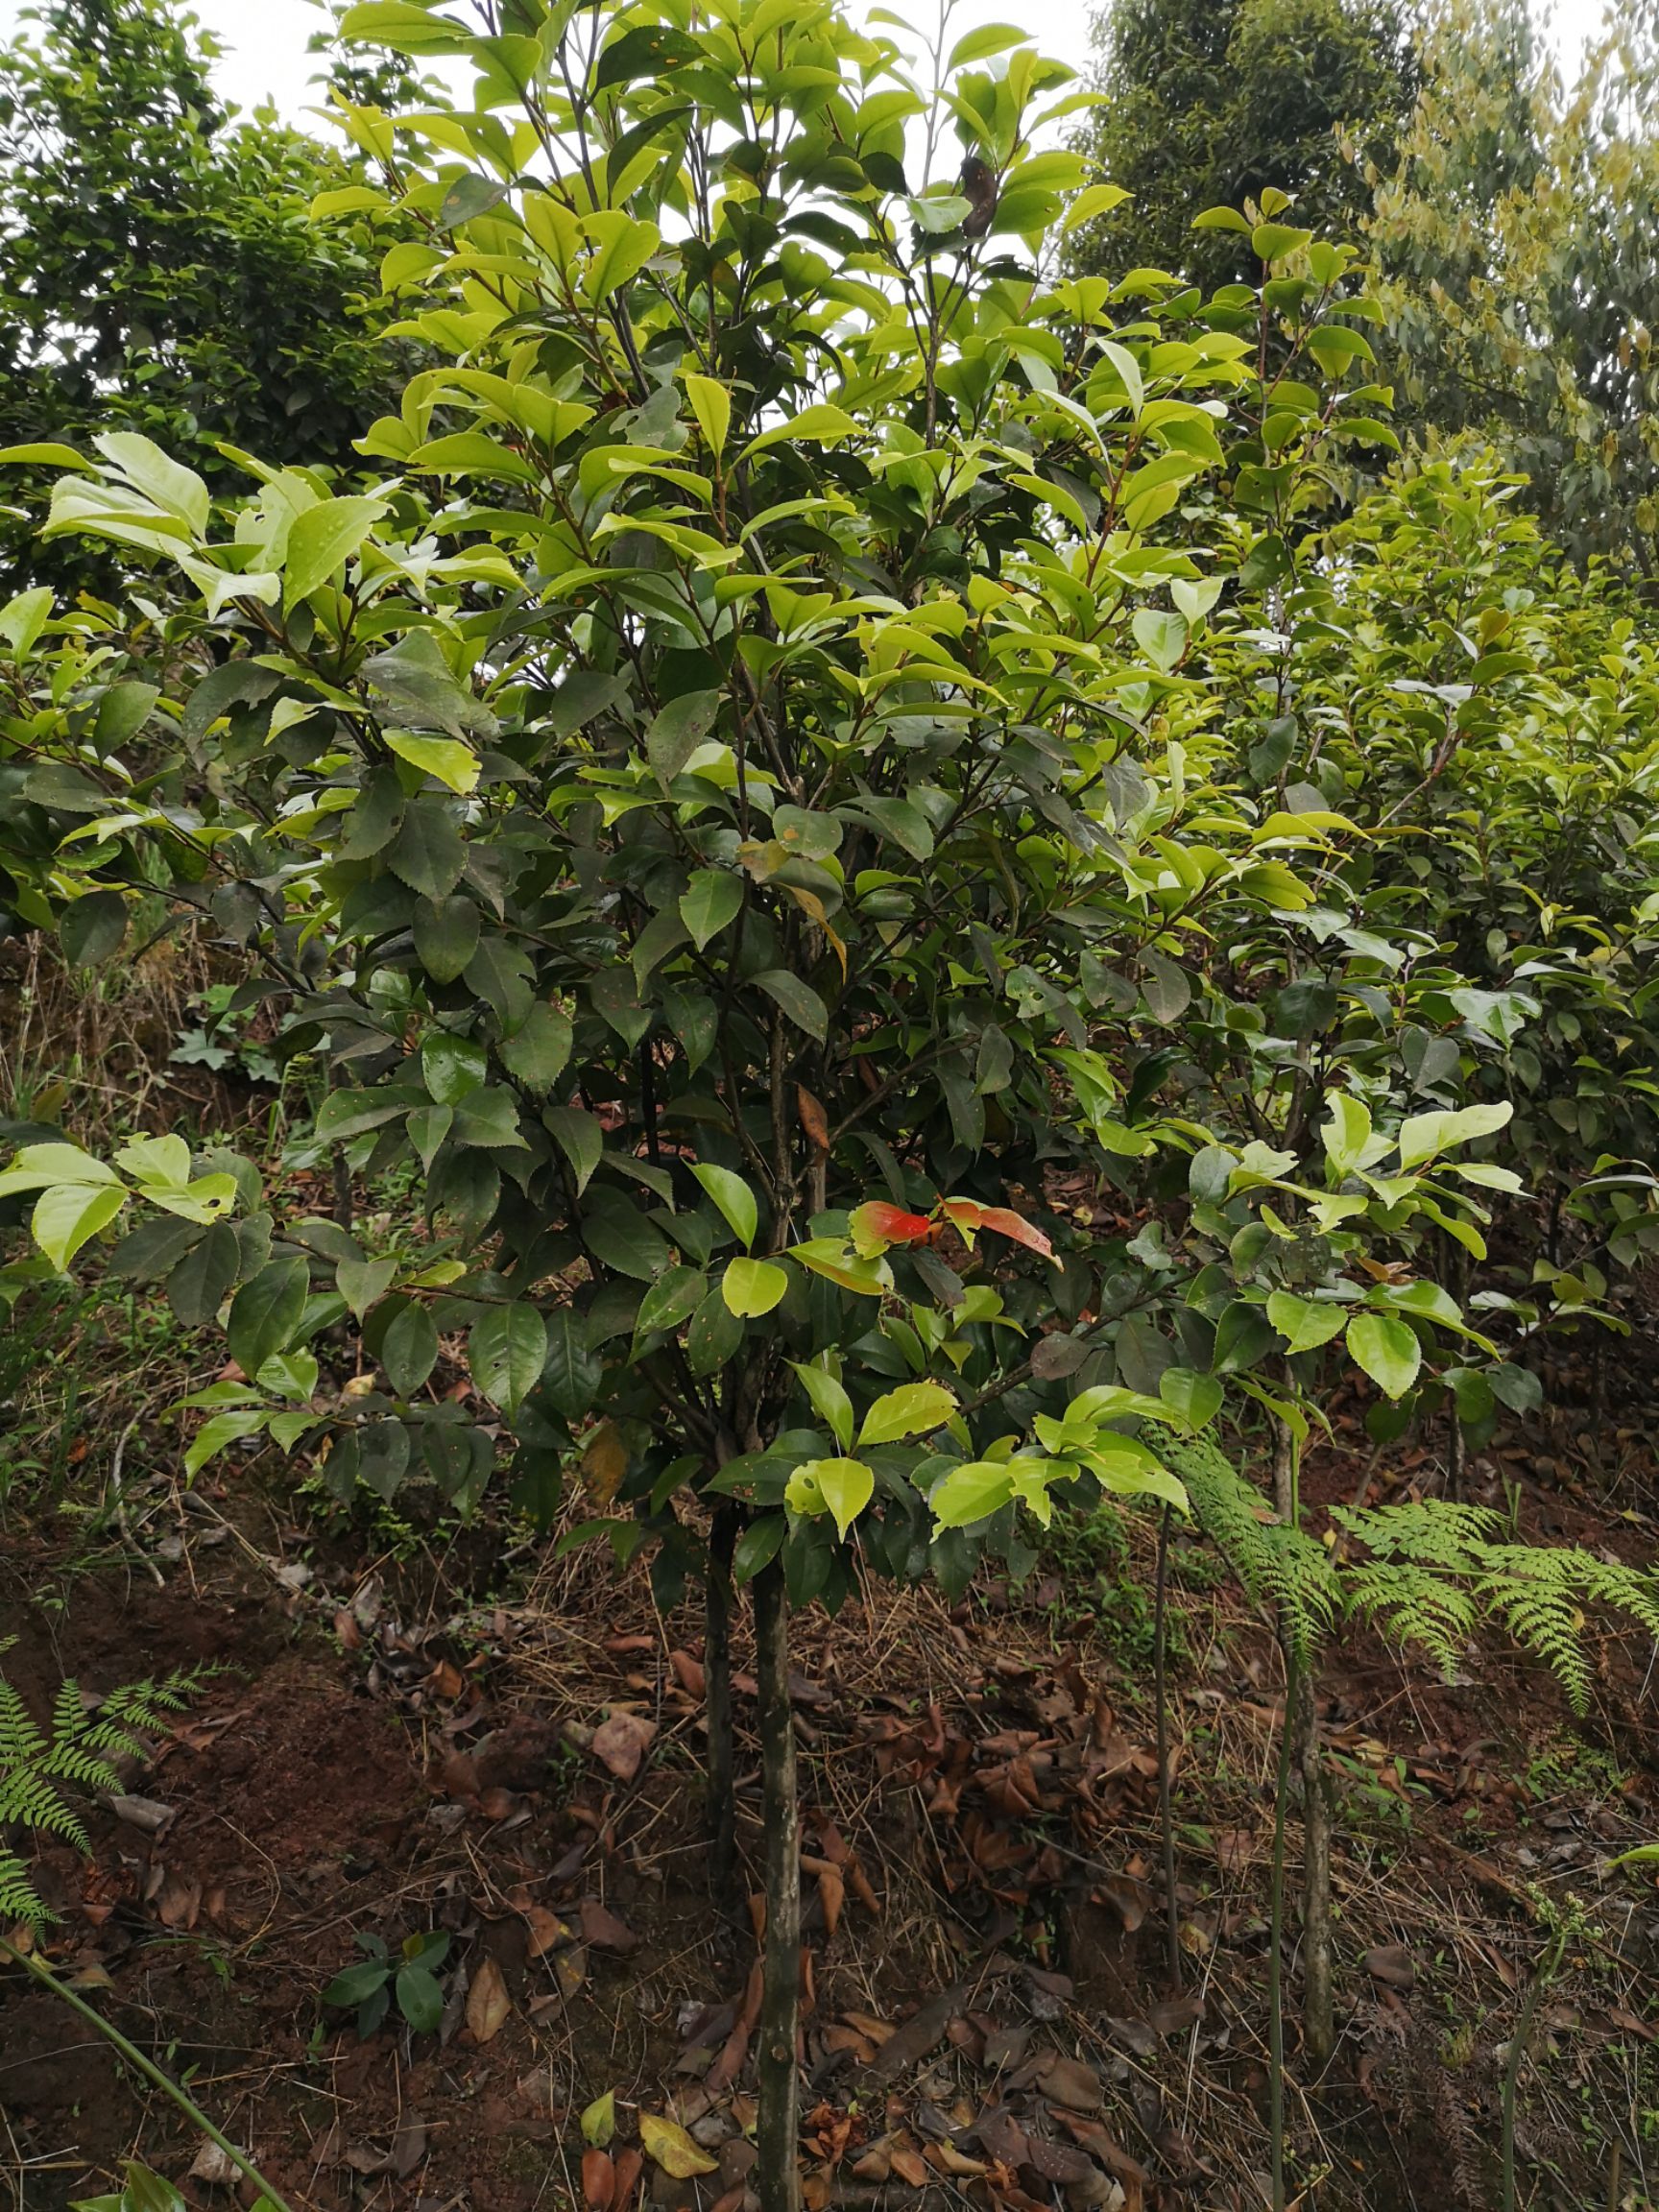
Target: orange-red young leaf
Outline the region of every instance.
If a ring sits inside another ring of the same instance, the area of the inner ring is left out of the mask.
[[[948,1218],[964,1234],[971,1235],[982,1230],[991,1230],[1046,1258],[1053,1258],[1052,1244],[1047,1237],[1012,1209],[987,1206],[965,1199],[945,1200],[943,1210]]]
[[[896,1244],[913,1244],[928,1240],[935,1232],[935,1226],[928,1218],[906,1211],[885,1201],[865,1202],[850,1215],[850,1228],[855,1243],[861,1252],[872,1252]]]

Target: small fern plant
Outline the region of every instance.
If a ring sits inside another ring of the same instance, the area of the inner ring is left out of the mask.
[[[1594,1678],[1585,1634],[1593,1609],[1623,1616],[1659,1646],[1659,1575],[1608,1560],[1578,1547],[1530,1546],[1502,1539],[1502,1517],[1481,1508],[1431,1500],[1358,1512],[1336,1508],[1334,1517],[1370,1556],[1345,1571],[1347,1610],[1374,1621],[1396,1640],[1415,1642],[1435,1658],[1449,1677],[1455,1670],[1457,1647],[1481,1619],[1502,1627],[1516,1647],[1550,1669],[1577,1715],[1588,1708]]]
[[[20,1922],[38,1928],[54,1917],[37,1894],[17,1846],[29,1834],[60,1837],[89,1856],[91,1843],[68,1791],[118,1792],[123,1785],[111,1762],[123,1756],[145,1757],[149,1748],[135,1731],[155,1729],[184,1708],[204,1677],[198,1669],[123,1686],[88,1708],[75,1680],[60,1682],[48,1727],[37,1725],[16,1687],[0,1673],[0,1928]]]
[[[1286,1644],[1303,1665],[1343,1619],[1368,1620],[1391,1644],[1420,1647],[1451,1679],[1469,1642],[1485,1625],[1501,1629],[1518,1648],[1550,1669],[1576,1714],[1587,1709],[1594,1679],[1586,1634],[1595,1611],[1621,1615],[1659,1645],[1659,1574],[1628,1567],[1575,1547],[1532,1546],[1503,1540],[1502,1516],[1483,1508],[1451,1502],[1419,1501],[1358,1511],[1335,1507],[1333,1516],[1357,1550],[1342,1558],[1298,1527],[1277,1521],[1260,1491],[1207,1438],[1159,1441],[1159,1454],[1184,1482],[1195,1519],[1252,1598],[1274,1607]]]

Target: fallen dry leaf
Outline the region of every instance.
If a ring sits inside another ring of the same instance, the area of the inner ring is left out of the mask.
[[[822,1863],[818,1871],[819,1889],[824,1912],[827,1937],[832,1937],[837,1928],[845,1898],[845,1882],[840,1870],[827,1863]]]
[[[1095,2112],[1102,2108],[1104,2102],[1103,2084],[1095,2069],[1080,2059],[1053,2054],[1039,2064],[1037,2078],[1044,2094],[1053,2102],[1077,2112]]]
[[[151,1799],[132,1794],[110,1794],[104,1800],[117,1818],[149,1834],[159,1834],[175,1817],[175,1809]]]
[[[1415,1981],[1415,1966],[1405,1944],[1393,1943],[1374,1947],[1365,1954],[1363,1962],[1372,1978],[1390,1987],[1403,1990],[1411,1989]]]
[[[169,1876],[156,1900],[156,1911],[163,1924],[172,1930],[187,1932],[195,1929],[199,1919],[203,1887],[199,1881],[187,1881],[180,1876]]]
[[[630,2148],[614,2154],[614,2170],[615,2177],[612,2212],[627,2212],[643,2173],[643,2158],[639,2151]]]
[[[640,1938],[619,1918],[592,1897],[584,1897],[579,1904],[582,1940],[591,1947],[627,1956],[637,1947]]]
[[[571,1936],[571,1931],[567,1924],[547,1909],[540,1906],[530,1906],[523,1911],[528,1932],[527,1953],[530,1958],[539,1958]]]
[[[656,1723],[638,1715],[623,1711],[613,1711],[595,1731],[589,1748],[619,1781],[631,1782],[637,1774],[646,1749],[657,1733]]]
[[[241,2176],[235,2164],[218,2144],[208,2141],[203,2143],[187,2172],[187,2177],[217,2187],[233,2187]]]
[[[493,1959],[486,1958],[473,1975],[467,1996],[465,2014],[467,2025],[476,2044],[483,2045],[491,2041],[505,2022],[512,2008],[501,1969]]]
[[[428,2140],[426,2126],[418,2114],[410,2112],[403,2115],[394,2135],[390,2151],[391,2170],[399,2178],[406,2178],[426,2155]]]
[[[926,2162],[912,2144],[899,2143],[889,2146],[888,2157],[891,2173],[912,2187],[919,2189],[926,2186],[930,2177]]]
[[[609,2212],[615,2192],[615,2174],[613,2162],[608,2152],[597,2147],[590,2147],[584,2152],[581,2163],[581,2182],[584,2200],[590,2212]]]
[[[951,2016],[959,2009],[966,1991],[966,1984],[959,1984],[933,1998],[893,2033],[883,2045],[870,2073],[877,2081],[891,2080],[928,2056],[945,2035]]]
[[[661,2116],[641,2112],[638,2118],[638,2131],[645,2153],[672,2178],[681,2180],[718,2171],[718,2162],[701,2150],[683,2127],[676,2122]]]

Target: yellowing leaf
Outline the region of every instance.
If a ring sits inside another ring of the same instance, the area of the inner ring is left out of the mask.
[[[742,457],[746,459],[773,445],[782,442],[830,444],[858,433],[858,423],[841,408],[827,402],[819,402],[809,406],[789,421],[772,427],[751,442]]]
[[[827,1511],[834,1518],[839,1536],[844,1542],[853,1524],[874,1494],[874,1473],[866,1463],[846,1457],[806,1461],[795,1469],[786,1485],[786,1503],[797,1511],[813,1518]]]
[[[34,1238],[54,1266],[61,1270],[87,1240],[115,1217],[127,1201],[128,1192],[118,1185],[65,1184],[44,1190],[34,1210],[31,1226]]]
[[[722,1279],[721,1291],[724,1302],[731,1313],[753,1318],[770,1312],[781,1300],[788,1289],[788,1278],[784,1268],[769,1262],[738,1258],[730,1262]]]
[[[712,454],[717,458],[723,451],[730,426],[731,399],[728,390],[714,379],[688,372],[684,378],[686,394],[704,438]]]
[[[477,757],[468,745],[454,739],[413,733],[396,730],[385,733],[387,745],[395,754],[461,795],[469,794],[476,787],[481,767]]]
[[[672,2178],[681,2180],[718,2171],[718,2162],[705,2153],[679,2124],[664,2117],[641,2112],[638,2119],[639,2138],[647,2155]]]
[[[501,1969],[493,1959],[486,1958],[472,1977],[466,2001],[466,2021],[476,2044],[483,2045],[492,2040],[508,2018],[512,2008]]]
[[[879,1444],[902,1440],[939,1428],[956,1412],[956,1402],[950,1391],[936,1382],[922,1382],[899,1386],[877,1400],[866,1413],[859,1434],[860,1444]]]
[[[580,1471],[585,1491],[591,1504],[603,1509],[614,1499],[627,1469],[629,1455],[618,1431],[610,1420],[602,1420],[589,1434],[582,1454]]]
[[[615,2095],[613,2090],[609,2090],[585,2107],[580,2116],[580,2131],[586,2143],[594,2148],[603,2149],[612,2141],[615,2130]]]

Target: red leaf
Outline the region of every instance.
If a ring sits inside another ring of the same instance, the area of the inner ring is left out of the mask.
[[[943,1212],[957,1229],[968,1236],[982,1230],[991,1230],[1046,1258],[1053,1258],[1051,1239],[1011,1209],[986,1206],[965,1199],[950,1199],[944,1203]]]
[[[858,1248],[876,1250],[896,1244],[912,1244],[927,1240],[935,1234],[935,1225],[926,1217],[903,1210],[888,1202],[877,1200],[865,1203],[853,1212],[850,1220],[852,1234]]]

